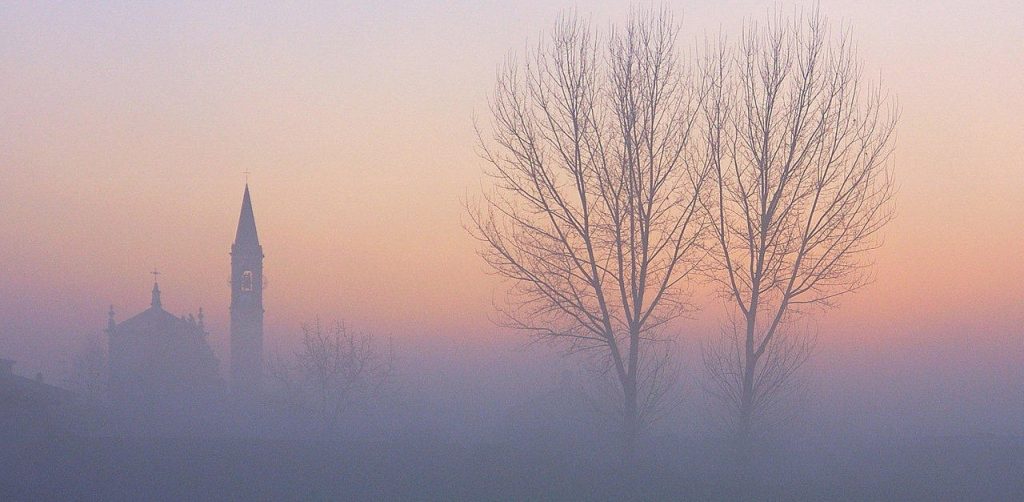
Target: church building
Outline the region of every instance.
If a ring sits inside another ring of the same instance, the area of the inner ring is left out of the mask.
[[[137,417],[157,417],[172,418],[180,411],[209,406],[223,395],[223,382],[219,374],[219,361],[208,344],[201,309],[198,316],[176,316],[163,309],[159,285],[154,282],[148,309],[120,323],[115,323],[113,307],[108,314],[110,392],[114,402]]]
[[[197,316],[177,316],[163,309],[159,285],[155,280],[148,309],[120,323],[115,322],[113,306],[108,315],[109,364],[110,388],[112,400],[137,415],[166,417],[178,413],[186,414],[197,407],[209,408],[223,403],[227,389],[241,402],[250,402],[259,394],[261,380],[263,325],[262,271],[263,253],[257,234],[249,189],[246,183],[234,242],[231,251],[230,356],[230,388],[226,389],[220,373],[218,359],[210,347],[201,307]]]

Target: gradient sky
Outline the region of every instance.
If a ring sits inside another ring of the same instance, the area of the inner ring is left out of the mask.
[[[30,370],[62,357],[85,337],[101,332],[111,303],[122,320],[148,306],[152,267],[159,267],[165,307],[178,314],[205,309],[215,345],[223,355],[227,337],[229,252],[247,169],[266,262],[268,343],[273,346],[295,338],[299,322],[313,317],[338,318],[410,339],[484,340],[495,331],[488,319],[498,282],[488,275],[461,223],[463,199],[480,188],[482,163],[474,152],[473,117],[486,121],[486,102],[500,61],[552,23],[558,12],[574,5],[600,23],[623,18],[629,6],[620,2],[533,2],[322,2],[292,8],[270,3],[209,4],[4,2],[0,10],[0,353]],[[880,75],[902,106],[896,153],[899,211],[876,258],[877,281],[819,320],[824,345],[862,354],[910,353],[923,346],[975,351],[978,362],[999,354],[1019,364],[1024,354],[1024,42],[1024,9],[1019,2],[825,2],[821,5],[832,21],[851,27],[869,76]],[[744,17],[762,17],[775,2],[745,1],[703,2],[670,2],[683,16],[683,40],[688,44],[706,32],[736,33]],[[696,333],[715,320],[699,314],[690,326]]]

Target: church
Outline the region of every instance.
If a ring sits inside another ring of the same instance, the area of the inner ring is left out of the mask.
[[[154,280],[149,308],[122,322],[116,322],[113,307],[109,310],[107,327],[110,388],[112,401],[137,416],[172,418],[187,415],[194,409],[209,409],[224,401],[229,392],[236,402],[252,402],[260,392],[262,374],[263,310],[263,251],[259,242],[248,184],[246,184],[234,242],[231,247],[230,360],[230,387],[226,387],[220,373],[218,359],[210,347],[202,309],[195,315],[174,315],[163,308],[159,284]]]

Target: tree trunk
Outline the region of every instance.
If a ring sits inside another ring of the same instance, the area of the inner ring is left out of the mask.
[[[754,407],[754,376],[757,362],[752,353],[748,350],[744,373],[744,379],[737,428],[735,451],[737,464],[738,487],[746,498],[753,483],[753,463],[754,429],[753,417]]]
[[[744,379],[737,428],[737,445],[742,450],[748,449],[753,433],[753,411],[754,391],[753,386],[754,364],[748,360],[747,366],[744,371]]]
[[[627,364],[628,364],[623,384],[624,396],[624,435],[625,459],[628,466],[633,467],[636,462],[636,450],[641,428],[639,404],[638,374],[640,335],[640,325],[631,323]]]
[[[626,465],[631,467],[635,465],[636,457],[636,451],[640,428],[638,408],[638,399],[635,378],[630,381],[626,382],[624,398],[623,436],[624,446],[624,460]]]

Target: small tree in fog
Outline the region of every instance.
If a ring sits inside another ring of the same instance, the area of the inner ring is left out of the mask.
[[[878,245],[877,233],[890,220],[893,185],[889,160],[897,115],[879,88],[863,86],[855,51],[845,35],[833,41],[824,19],[817,12],[792,19],[774,18],[763,27],[750,22],[736,48],[721,47],[705,69],[713,85],[705,110],[706,139],[715,188],[706,209],[713,223],[719,281],[734,311],[731,321],[724,326],[722,342],[709,344],[704,352],[708,391],[725,404],[743,454],[748,456],[752,439],[764,427],[766,419],[787,394],[796,371],[808,358],[811,345],[796,320],[813,307],[831,307],[838,296],[857,289],[869,280],[863,254]]]
[[[483,242],[482,257],[513,286],[501,316],[506,325],[561,344],[570,353],[586,353],[600,362],[602,371],[613,376],[626,446],[631,450],[641,429],[653,416],[658,400],[666,395],[664,379],[673,374],[655,344],[664,338],[666,324],[687,311],[683,290],[704,253],[700,246],[707,220],[698,200],[710,181],[710,166],[695,157],[690,135],[707,88],[693,80],[676,47],[678,29],[669,10],[634,12],[623,29],[614,29],[602,40],[587,22],[573,15],[561,18],[523,60],[512,60],[501,69],[490,105],[492,127],[489,134],[479,133],[481,148],[493,185],[479,203],[469,205],[470,231]]]
[[[315,412],[321,423],[323,434],[333,433],[341,417],[351,408],[376,395],[392,380],[394,355],[391,346],[382,346],[371,333],[360,333],[350,329],[342,321],[325,328],[317,319],[302,326],[303,335],[301,348],[295,352],[293,360],[289,361],[280,357],[270,362],[269,373],[278,388],[279,394],[293,406],[310,408]]]
[[[108,382],[109,368],[105,344],[100,340],[94,337],[89,337],[73,355],[68,363],[64,380],[64,385],[73,392],[84,402],[96,405],[105,403],[108,398]]]

